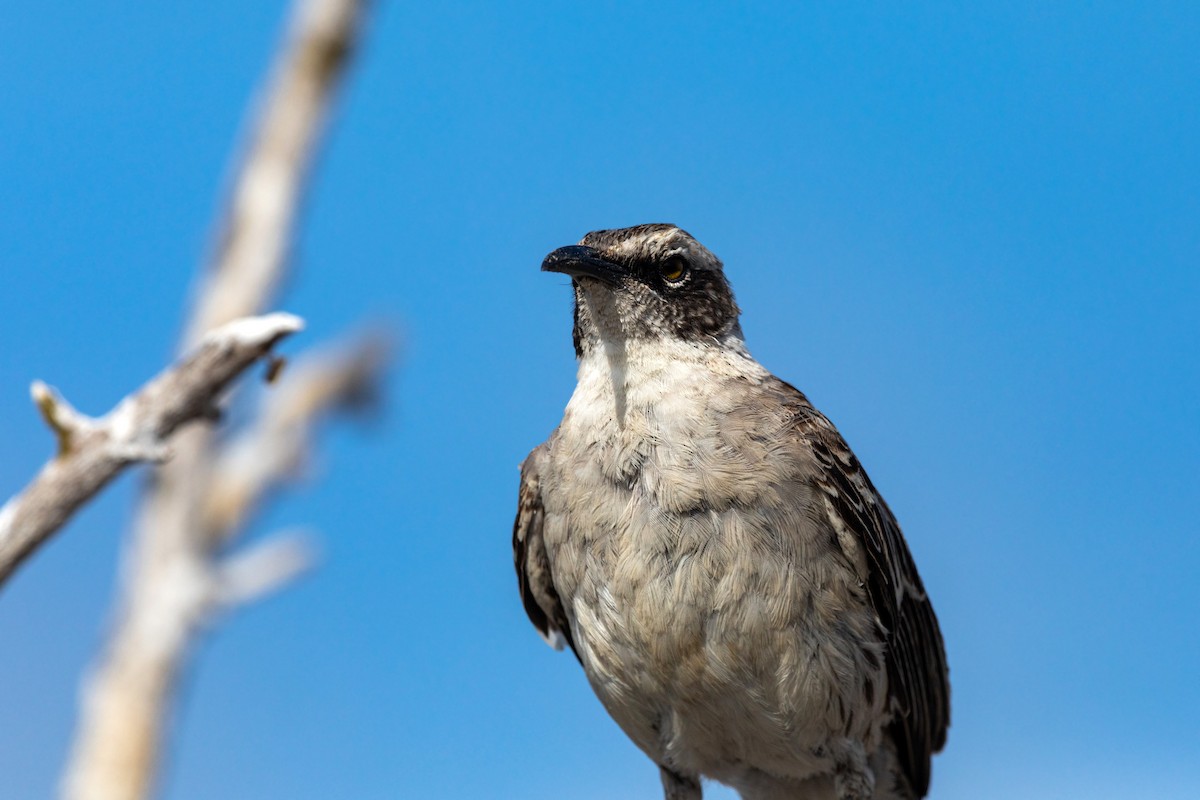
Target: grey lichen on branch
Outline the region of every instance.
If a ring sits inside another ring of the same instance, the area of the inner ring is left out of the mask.
[[[186,356],[123,400],[105,416],[94,419],[80,413],[55,391],[39,381],[30,388],[35,404],[56,437],[59,450],[25,489],[8,501],[0,511],[0,585],[82,505],[131,463],[163,460],[169,456],[168,438],[181,426],[191,421],[211,419],[225,389],[239,374],[267,354],[283,338],[302,329],[303,320],[291,314],[275,313],[233,321],[209,333]]]

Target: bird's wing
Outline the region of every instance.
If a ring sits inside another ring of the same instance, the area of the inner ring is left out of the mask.
[[[795,430],[817,461],[816,488],[824,495],[834,529],[850,531],[864,559],[851,558],[866,572],[861,576],[874,609],[886,632],[886,659],[890,698],[894,716],[888,728],[905,774],[918,797],[924,797],[928,790],[931,756],[944,746],[949,720],[949,694],[948,669],[939,625],[896,519],[835,427],[809,404],[801,392],[784,383],[794,396],[788,404],[795,410]]]
[[[548,643],[556,649],[561,649],[564,642],[575,651],[568,621],[561,601],[554,586],[543,538],[544,512],[540,487],[540,466],[548,446],[543,444],[531,452],[521,467],[521,479],[518,497],[518,508],[513,530],[514,561],[519,587],[526,612],[534,626]]]

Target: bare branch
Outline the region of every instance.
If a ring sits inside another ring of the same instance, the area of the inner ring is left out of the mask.
[[[215,581],[205,561],[179,557],[158,566],[155,582],[143,581],[130,588],[107,661],[83,686],[81,726],[62,789],[66,798],[146,798],[156,775],[164,710],[173,693],[188,646],[216,604]]]
[[[314,426],[324,417],[339,410],[352,410],[375,391],[374,387],[386,359],[388,346],[382,335],[370,335],[351,343],[302,357],[284,371],[273,387],[261,393],[259,408],[250,424],[220,449],[202,510],[207,541],[219,543],[226,541],[244,525],[258,503],[280,485],[301,473],[308,458]]]
[[[55,434],[58,444],[58,454],[60,458],[70,452],[79,437],[94,429],[95,425],[94,421],[76,411],[54,388],[36,379],[31,386],[31,397],[46,423]]]
[[[270,422],[273,411],[247,430],[272,430],[260,439],[272,448],[268,466],[246,465],[239,499],[217,516],[214,485],[227,485],[221,473],[231,462],[211,431],[193,426],[171,442],[177,455],[154,474],[135,527],[119,610],[106,652],[86,686],[81,722],[64,780],[64,796],[70,800],[140,800],[148,795],[157,774],[172,691],[188,651],[202,627],[231,602],[245,602],[288,581],[307,563],[301,549],[285,540],[222,562],[221,553],[261,496],[287,476],[317,417],[339,406],[337,389],[317,402],[310,400],[291,413],[288,425]],[[185,326],[184,348],[226,320],[268,307],[286,272],[286,257],[304,185],[333,91],[355,46],[366,0],[299,0],[219,227],[220,235],[214,257],[202,280],[192,317]],[[279,364],[272,362],[267,377],[279,372]]]
[[[272,314],[264,317],[234,321],[208,335],[194,351],[118,404],[110,413],[96,421],[83,416],[46,385],[35,382],[32,391],[36,404],[59,440],[59,454],[45,465],[32,482],[0,510],[0,585],[79,508],[131,462],[160,459],[165,455],[166,441],[184,423],[204,417],[233,379],[272,348],[278,340],[302,328],[302,320],[289,314]]]
[[[306,0],[298,3],[285,44],[276,66],[232,194],[219,224],[217,248],[184,339],[184,346],[226,320],[255,313],[268,305],[282,279],[294,222],[333,91],[356,44],[366,0]]]
[[[259,544],[225,559],[216,573],[216,601],[222,607],[231,608],[252,602],[282,587],[311,567],[315,560],[315,547],[309,537],[299,533],[280,533]]]

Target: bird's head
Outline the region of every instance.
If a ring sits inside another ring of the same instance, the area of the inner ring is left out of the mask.
[[[669,224],[648,224],[619,229],[588,232],[579,244],[553,250],[543,261],[542,270],[571,276],[575,293],[575,345],[578,356],[600,341],[623,341],[667,338],[720,343],[729,336],[742,337],[738,321],[739,310],[719,259],[684,230]]]

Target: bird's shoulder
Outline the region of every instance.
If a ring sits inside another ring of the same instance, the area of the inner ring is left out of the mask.
[[[515,570],[524,607],[531,622],[547,642],[557,650],[565,644],[575,649],[565,611],[554,584],[543,537],[545,512],[542,494],[541,477],[550,444],[550,439],[532,450],[521,465],[517,513],[514,521],[512,541]]]

